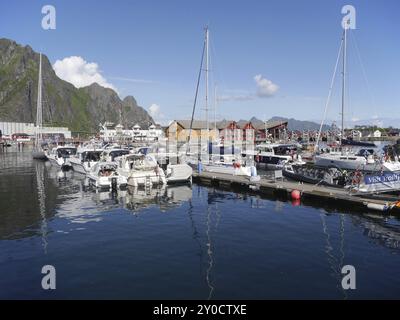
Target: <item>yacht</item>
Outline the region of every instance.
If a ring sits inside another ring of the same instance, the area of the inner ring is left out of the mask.
[[[191,183],[193,170],[192,167],[185,163],[183,153],[175,152],[167,152],[167,148],[158,143],[152,146],[148,147],[142,147],[137,150],[137,154],[153,156],[155,158],[160,167],[164,169],[165,173],[166,180],[168,184],[181,183]]]
[[[78,148],[76,155],[69,158],[69,162],[72,167],[74,171],[83,174],[87,174],[90,170],[90,168],[94,166],[99,160],[100,162],[100,157],[103,151],[102,149],[98,149],[90,147],[84,147],[82,148]]]
[[[219,173],[232,175],[239,176],[253,177],[257,177],[257,171],[255,166],[244,166],[239,163],[241,162],[234,162],[231,164],[223,162],[213,162],[215,163],[203,164],[199,163],[198,167],[200,173],[203,169],[203,171],[215,173]]]
[[[88,180],[89,178],[89,183],[97,188],[102,189],[111,189],[116,190],[127,186],[127,177],[120,175],[117,171],[119,165],[115,162],[98,162],[93,166],[92,166],[87,174]]]
[[[128,154],[130,155],[125,155],[118,158],[118,173],[123,176],[127,178],[127,182],[129,186],[137,187],[139,186],[150,187],[150,188],[154,185],[163,185],[167,183],[164,171],[159,166],[157,162],[153,156],[149,155],[133,154]]]
[[[69,159],[71,156],[75,156],[77,151],[77,148],[72,146],[58,146],[56,147],[55,147],[49,151],[47,151],[46,155],[51,164],[52,164],[62,168],[60,169],[67,169],[71,168],[71,163],[70,165]]]
[[[166,180],[168,184],[181,183],[187,183],[185,182],[191,183],[192,181],[192,177],[193,171],[192,167],[187,164],[183,163],[181,164],[168,164],[166,167],[165,172]]]
[[[318,154],[315,155],[315,165],[319,167],[333,167],[345,170],[352,170],[374,172],[400,172],[400,163],[398,160],[397,156],[391,159],[388,157],[383,158],[378,156],[375,152],[367,154],[358,152],[347,151],[343,149],[338,152],[333,153],[333,152]],[[346,95],[346,77],[347,73],[346,69],[347,65],[347,39],[349,30],[348,25],[345,25],[344,29],[337,61],[338,62],[341,54],[343,63],[342,72],[342,77],[341,130],[340,136],[341,138],[341,147],[347,145],[372,148],[376,147],[375,144],[364,142],[355,142],[350,139],[346,139],[344,122]],[[333,84],[332,82],[325,110],[325,114],[318,133],[317,141],[315,146],[315,150],[318,150],[318,145],[321,135],[322,126],[324,122],[330,96]],[[337,63],[336,65],[333,80],[335,77]]]
[[[301,160],[297,154],[299,147],[297,144],[288,144],[268,143],[264,143],[256,146],[254,152],[247,152],[247,154],[253,154],[257,166],[261,168],[269,169],[273,170],[282,169],[284,165],[292,161],[297,160]]]
[[[317,155],[315,157],[315,165],[318,167],[333,167],[338,168],[344,170],[350,170],[355,171],[355,170],[371,172],[400,172],[400,163],[398,158],[394,157],[393,159],[385,158],[383,159],[380,157],[372,150],[361,149],[358,153],[345,152],[337,153],[329,153]]]

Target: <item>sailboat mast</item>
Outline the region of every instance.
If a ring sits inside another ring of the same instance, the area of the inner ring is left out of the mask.
[[[342,83],[342,102],[341,123],[342,128],[341,135],[341,139],[345,138],[344,133],[345,135],[344,120],[345,100],[346,81],[346,77],[347,57],[347,27],[348,29],[347,23],[345,24],[343,35],[343,62]]]
[[[38,92],[37,105],[36,126],[36,136],[35,143],[36,147],[38,147],[42,138],[42,134],[41,130],[42,124],[42,54],[40,53],[39,63],[38,82]]]
[[[209,78],[209,73],[208,75],[209,69],[209,30],[207,25],[206,30],[206,35],[205,33],[206,41],[206,59],[205,78],[206,82],[205,91],[205,104],[206,120],[206,124],[207,134],[209,137],[209,128],[208,101],[208,90],[209,82],[208,84]]]
[[[214,91],[214,128],[216,134],[217,131],[216,121],[216,117],[217,101],[217,86],[215,86]]]

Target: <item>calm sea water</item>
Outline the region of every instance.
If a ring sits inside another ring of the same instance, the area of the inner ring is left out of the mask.
[[[251,299],[299,298],[338,299],[373,298],[400,298],[400,278],[397,273],[400,263],[400,220],[394,217],[341,211],[330,208],[320,208],[319,204],[295,206],[286,202],[198,186],[180,186],[147,192],[132,189],[113,195],[109,193],[97,193],[86,188],[85,179],[70,173],[63,174],[48,164],[32,160],[29,152],[10,151],[0,154],[0,298],[14,299],[105,298],[150,299]],[[340,268],[348,263],[356,268],[356,290],[342,290]],[[41,268],[48,264],[56,267],[56,290],[44,291],[41,286]]]

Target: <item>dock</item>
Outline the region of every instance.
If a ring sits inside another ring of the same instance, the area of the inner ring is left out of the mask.
[[[285,180],[284,178],[274,179],[269,177],[263,176],[257,181],[252,181],[249,177],[202,171],[201,173],[197,172],[193,172],[193,181],[203,185],[219,187],[230,190],[235,189],[239,189],[253,193],[263,195],[272,196],[288,200],[292,200],[292,191],[296,190],[300,192],[301,201],[323,201],[323,204],[342,205],[353,209],[365,211],[379,211],[394,214],[400,214],[400,207],[391,205],[400,200],[399,197],[392,195],[360,195],[351,194],[348,190],[320,185],[316,185]]]

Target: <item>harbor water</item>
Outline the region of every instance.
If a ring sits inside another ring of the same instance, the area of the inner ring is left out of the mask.
[[[338,299],[400,299],[400,279],[397,274],[400,263],[400,221],[398,217],[327,207],[320,203],[305,204],[195,185],[181,185],[149,190],[129,189],[117,193],[96,192],[88,187],[85,178],[71,172],[63,173],[49,163],[33,160],[29,151],[11,149],[0,154],[0,299],[119,299],[291,299],[295,298]],[[341,268],[346,265],[354,266],[356,273],[356,290],[343,290]],[[53,265],[56,271],[56,290],[42,289],[42,268],[46,265]]]

